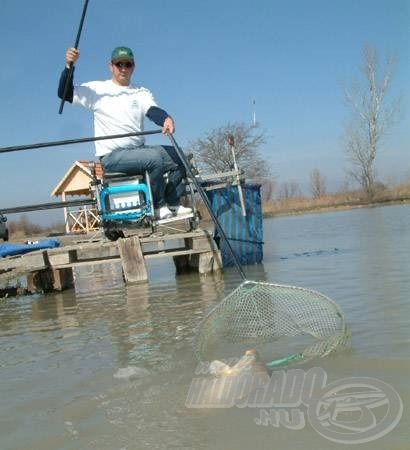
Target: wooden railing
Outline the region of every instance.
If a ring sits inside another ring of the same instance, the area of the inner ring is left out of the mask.
[[[85,206],[76,210],[71,210],[67,212],[66,229],[69,232],[80,233],[87,232],[99,229],[100,223],[100,219],[97,212],[96,208],[90,208]]]

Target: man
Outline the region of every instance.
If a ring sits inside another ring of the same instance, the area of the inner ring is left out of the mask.
[[[142,87],[137,87],[131,83],[131,77],[135,67],[133,52],[129,47],[117,47],[112,52],[109,67],[112,76],[110,80],[102,81],[93,81],[74,86],[72,80],[68,87],[68,92],[65,100],[84,107],[92,111],[94,116],[94,132],[96,136],[123,134],[143,131],[145,116],[161,127],[164,134],[173,133],[175,129],[173,119],[162,109],[158,107],[150,91]],[[183,180],[185,174],[173,147],[169,146],[145,146],[143,135],[125,138],[95,141],[96,154],[106,172],[123,172],[129,175],[143,174],[147,170],[150,176],[156,218],[163,219],[178,215],[190,213],[191,209],[180,205],[180,198],[185,192]],[[65,67],[61,75],[57,94],[61,99],[64,94],[64,88],[70,67],[75,64],[79,57],[79,50],[70,47],[66,52]],[[168,171],[168,181],[166,186],[163,175]]]

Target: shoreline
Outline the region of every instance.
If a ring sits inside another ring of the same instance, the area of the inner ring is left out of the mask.
[[[263,208],[262,212],[264,218],[281,217],[307,214],[344,211],[353,209],[366,208],[372,208],[386,206],[401,205],[410,204],[410,197],[405,197],[401,198],[391,199],[369,200],[345,202],[340,203],[320,205],[301,207],[294,207],[290,206],[287,208],[279,208],[275,211],[270,211]]]

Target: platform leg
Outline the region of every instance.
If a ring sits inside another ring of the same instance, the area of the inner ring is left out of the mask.
[[[178,256],[174,256],[173,259],[175,266],[177,275],[178,274],[188,273],[193,270],[192,269],[190,265],[190,259],[189,255],[180,255]]]
[[[126,282],[138,282],[147,281],[148,277],[142,252],[140,241],[137,236],[123,239],[122,238],[118,239],[117,243],[120,255],[124,276]]]
[[[73,274],[72,268],[64,268],[62,269],[57,269],[53,270],[53,286],[54,290],[62,291],[63,290],[73,287],[74,283]]]
[[[32,293],[39,292],[51,292],[53,289],[53,272],[49,269],[42,270],[30,273],[27,276],[27,288],[28,292]]]
[[[222,265],[220,253],[219,251],[208,251],[210,252],[205,252],[192,255],[190,261],[190,266],[196,268],[200,274],[204,274],[223,269],[222,268]]]

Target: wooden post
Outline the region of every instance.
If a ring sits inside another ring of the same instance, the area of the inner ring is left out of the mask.
[[[124,276],[126,282],[136,282],[147,281],[148,277],[142,252],[140,241],[138,236],[123,239],[122,238],[118,239],[117,243],[120,255]]]
[[[190,267],[196,269],[200,274],[204,274],[223,269],[222,268],[222,263],[221,256],[218,250],[213,251],[198,253],[191,255],[190,262]]]
[[[220,250],[215,250],[213,253],[213,266],[212,268],[213,272],[219,271],[223,269],[222,256]]]
[[[40,270],[36,272],[32,272],[27,275],[27,288],[28,292],[32,293],[39,292],[51,292],[53,289],[53,275],[51,269],[43,269],[45,270]]]
[[[89,228],[88,213],[88,209],[86,205],[84,206],[85,220],[86,231],[87,233],[89,232]]]
[[[190,272],[192,269],[190,265],[190,255],[180,255],[178,256],[173,256],[173,260],[175,265],[176,271],[177,274],[181,274]]]
[[[65,268],[61,269],[57,269],[53,270],[53,289],[56,290],[61,291],[65,289],[73,287],[74,281],[72,268]]]
[[[212,272],[213,266],[213,252],[206,252],[204,253],[200,253],[199,255],[198,268],[198,272],[201,274],[209,273]]]
[[[69,219],[69,215],[68,208],[66,207],[63,208],[64,214],[64,221],[65,225],[66,233],[69,233],[70,231]],[[64,191],[62,194],[62,202],[65,202],[66,200],[66,194]]]

